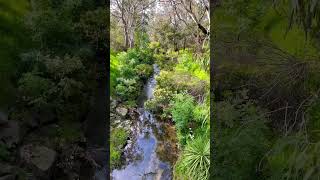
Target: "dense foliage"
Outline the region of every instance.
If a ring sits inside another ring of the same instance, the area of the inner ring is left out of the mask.
[[[163,122],[173,122],[175,125],[176,133],[181,151],[180,157],[175,165],[174,178],[179,179],[209,179],[210,155],[209,149],[210,149],[209,137],[210,130],[209,115],[209,74],[205,67],[201,66],[201,61],[207,57],[206,53],[195,56],[192,50],[182,50],[174,52],[169,49],[167,51],[161,48],[155,49],[155,55],[156,63],[160,65],[161,70],[160,75],[156,77],[157,85],[154,94],[154,98],[145,103],[146,107],[157,115]],[[161,44],[153,42],[150,46],[157,44]]]
[[[175,179],[209,179],[210,154],[209,156],[210,140],[209,104],[210,100],[209,91],[209,68],[210,62],[208,45],[210,20],[209,13],[209,1],[172,0],[168,1],[137,0],[127,1],[111,0],[111,48],[118,53],[111,53],[111,86],[113,99],[117,99],[121,104],[120,106],[133,109],[140,99],[139,95],[143,94],[142,87],[153,72],[152,64],[158,65],[161,73],[155,77],[157,82],[152,98],[145,102],[144,107],[150,111],[161,124],[160,130],[155,130],[157,138],[161,139],[158,143],[156,151],[160,160],[168,162],[174,167],[173,175]],[[118,127],[112,127],[111,131],[116,132]],[[174,153],[180,154],[178,159]]]
[[[253,0],[249,1],[238,0],[234,1],[223,1],[215,10],[214,17],[214,33],[216,38],[214,46],[215,51],[214,58],[215,63],[214,82],[215,116],[213,152],[214,150],[212,174],[215,179],[313,179],[319,178],[319,173],[315,169],[319,168],[318,147],[319,140],[318,133],[318,114],[319,108],[318,103],[319,83],[314,80],[319,74],[319,65],[318,40],[314,33],[316,29],[317,18],[313,17],[318,12],[316,3],[304,1],[276,1],[272,3],[267,1]],[[307,20],[315,19],[314,24]],[[311,17],[309,13],[314,13]]]
[[[86,139],[84,123],[90,110],[94,104],[90,102],[96,97],[95,91],[99,86],[97,79],[101,79],[104,74],[104,69],[101,56],[105,56],[108,46],[107,27],[108,13],[104,8],[105,3],[101,1],[73,0],[60,1],[52,0],[15,0],[13,1],[0,1],[0,81],[1,85],[0,92],[0,112],[8,115],[3,121],[1,128],[9,128],[9,131],[15,131],[18,135],[9,135],[9,138],[17,138],[14,147],[6,147],[11,139],[2,141],[7,135],[1,134],[0,156],[5,168],[9,163],[14,169],[19,168],[18,172],[14,172],[13,179],[21,171],[22,176],[17,179],[23,179],[30,175],[30,179],[37,179],[44,175],[43,179],[65,178],[67,171],[54,174],[50,173],[37,174],[36,169],[27,168],[19,153],[21,146],[27,144],[46,146],[56,153],[55,159],[59,157],[57,161],[51,163],[52,172],[56,170],[59,164],[65,163],[61,157],[64,152],[61,148],[80,146],[80,142],[84,143],[82,147],[84,150],[89,143]],[[6,126],[7,123],[17,123],[17,129],[11,129],[10,125]],[[80,170],[75,167],[75,173]],[[8,130],[1,129],[2,133]],[[45,162],[49,157],[44,157]]]
[[[45,1],[31,3],[31,10],[27,16],[26,21],[27,28],[32,32],[31,34],[35,47],[29,51],[22,53],[21,57],[24,68],[21,72],[21,77],[18,81],[18,88],[21,95],[20,103],[28,105],[27,110],[31,110],[36,112],[44,110],[53,112],[60,120],[76,120],[80,118],[88,105],[88,99],[92,90],[95,86],[94,81],[87,75],[88,71],[94,63],[95,52],[99,52],[101,48],[89,43],[102,35],[97,33],[93,36],[87,37],[83,35],[92,28],[99,29],[97,26],[106,27],[101,24],[95,24],[88,21],[98,18],[95,16],[106,17],[106,12],[96,10],[93,2],[87,3],[80,1],[66,1],[61,4],[56,4],[50,1]],[[86,21],[79,17],[83,14],[89,14],[93,13],[96,15],[88,17]],[[14,113],[19,113],[25,110],[20,108]],[[65,114],[73,114],[71,117]],[[83,28],[76,28],[80,26]]]
[[[139,49],[131,49],[126,52],[119,53],[115,56],[111,55],[112,60],[111,75],[111,84],[112,94],[120,98],[120,100],[130,104],[135,104],[138,97],[141,91],[146,80],[150,77],[153,72],[153,66],[152,68],[153,61],[152,52],[147,49],[143,50]]]

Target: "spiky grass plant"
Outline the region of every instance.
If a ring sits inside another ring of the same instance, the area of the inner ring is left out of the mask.
[[[188,142],[182,154],[175,167],[175,178],[178,179],[199,180],[205,180],[209,179],[210,156],[210,143],[209,139],[200,137],[197,138]]]

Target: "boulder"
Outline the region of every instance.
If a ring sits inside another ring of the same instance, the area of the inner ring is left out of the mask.
[[[40,123],[42,124],[46,124],[54,122],[56,120],[56,116],[54,112],[51,110],[44,110],[39,113]]]
[[[0,140],[10,148],[14,146],[19,143],[20,139],[20,128],[18,122],[11,120],[13,121],[8,121],[8,124],[5,125],[0,127]]]
[[[98,166],[94,160],[91,157],[88,152],[84,151],[86,150],[75,144],[71,144],[62,147],[61,152],[62,152],[59,156],[59,160],[57,163],[54,173],[54,175],[56,175],[61,179],[77,179],[92,180],[94,175],[94,172]],[[104,157],[98,157],[102,159],[106,157],[107,153],[106,155],[105,153]],[[52,178],[55,179],[57,178]]]
[[[46,176],[48,172],[52,167],[56,159],[57,154],[55,151],[44,146],[39,146],[30,144],[23,146],[20,150],[20,155],[21,159],[28,167],[32,167],[32,168],[35,172],[37,174],[40,176]]]
[[[39,118],[37,114],[32,113],[32,114],[30,113],[26,115],[23,122],[24,122],[27,127],[30,128],[35,128],[39,126]]]
[[[0,111],[0,125],[4,125],[8,123],[8,118],[7,114],[3,113],[5,112]]]
[[[110,105],[111,109],[114,109],[117,105],[117,101],[115,100],[110,99]]]
[[[0,180],[15,180],[15,176],[16,176],[15,174],[17,170],[17,167],[12,166],[9,164],[4,164],[0,163]]]
[[[128,109],[127,109],[123,107],[117,107],[116,110],[117,113],[122,116],[126,116],[128,112]]]
[[[0,163],[0,175],[3,175],[12,173],[14,171],[14,167],[8,164],[4,164]]]
[[[114,123],[116,124],[120,124],[121,122],[121,120],[117,119],[119,120],[115,120]]]
[[[5,175],[0,177],[0,180],[15,180],[16,179],[16,175],[10,174],[9,175]]]
[[[108,153],[106,149],[104,148],[93,148],[88,150],[88,153],[90,156],[94,161],[96,163],[101,167],[102,167],[108,164],[107,161],[107,157]]]

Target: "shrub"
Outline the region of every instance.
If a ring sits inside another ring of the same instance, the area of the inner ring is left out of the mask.
[[[53,88],[53,83],[50,79],[44,78],[36,74],[32,73],[25,73],[19,81],[19,89],[24,95],[29,97],[34,98],[41,96],[50,89]]]
[[[108,35],[108,26],[107,21],[108,23],[107,11],[103,8],[99,8],[93,11],[88,11],[80,16],[80,21],[76,26],[83,34],[83,36],[87,38],[95,47],[98,50],[102,50],[108,47],[107,41]]]
[[[117,84],[117,76],[118,78],[120,73],[119,68],[119,61],[117,57],[113,55],[110,55],[110,90],[112,95],[116,94],[115,93],[115,88]]]
[[[130,49],[126,52],[119,53],[116,57],[111,55],[112,64],[111,69],[111,78],[112,88],[114,87],[116,92],[123,101],[130,101],[130,104],[138,98],[139,93],[143,86],[143,83],[152,75],[153,71],[153,67],[151,66],[153,63],[152,53],[147,50],[134,49]],[[115,80],[116,76],[119,77]]]
[[[165,109],[169,107],[170,101],[171,101],[173,96],[173,92],[168,88],[156,88],[154,92],[154,98],[150,100],[149,100],[145,103],[145,107],[149,110],[153,111],[155,113],[163,113]]]
[[[153,64],[154,60],[153,62],[153,57],[152,53],[150,49],[129,49],[127,52],[127,59],[129,60],[133,59],[137,60],[137,63],[141,64],[145,63],[143,64],[151,64],[149,65]]]
[[[81,81],[77,81],[73,79],[69,78],[62,78],[58,84],[57,84],[60,89],[60,97],[65,97],[63,98],[67,99],[71,97],[79,97],[83,95],[81,90],[82,90],[84,86],[82,82]]]
[[[320,161],[318,157],[320,150],[320,142],[312,143],[308,142],[305,137],[304,133],[297,133],[297,134],[285,137],[279,138],[273,146],[272,150],[267,155],[265,159],[266,160],[266,164],[264,168],[265,175],[270,177],[270,179],[317,179],[320,175],[319,171],[315,170],[319,168]]]
[[[51,58],[48,56],[44,56],[43,59],[44,63],[46,67],[47,72],[55,79],[59,79],[66,76],[66,75],[70,75],[77,72],[80,72],[84,67],[80,58],[76,57],[71,57],[71,56],[67,54],[63,58],[57,57]]]
[[[158,42],[152,41],[154,42],[150,42],[148,46],[148,47],[156,53],[157,53],[160,48],[160,43]]]
[[[210,157],[210,143],[209,139],[203,137],[199,137],[187,143],[187,144],[180,158],[176,164],[175,169],[175,175],[178,176],[176,179],[180,179],[201,180],[205,180],[209,179]]]
[[[206,92],[209,86],[208,87],[208,82],[202,80],[196,77],[188,72],[167,71],[166,71],[161,71],[159,76],[156,78],[158,83],[157,85],[160,87],[164,88],[165,87],[171,89],[174,93],[175,91],[180,92],[187,91],[195,97],[197,96],[201,96],[205,95]]]
[[[189,124],[192,120],[193,122],[193,111],[195,107],[194,100],[195,99],[191,96],[185,93],[181,94],[179,94],[175,95],[174,99],[171,104],[172,104],[172,108],[171,111],[173,119],[178,130],[183,136],[183,139],[180,139],[181,144],[185,144],[188,132],[189,132]]]
[[[139,84],[136,79],[129,79],[121,78],[117,78],[117,81],[116,92],[122,100],[135,100],[138,96],[140,88]]]
[[[207,124],[209,123],[210,115],[210,107],[205,104],[198,104],[193,111],[193,115],[194,119],[197,123],[201,124],[202,127]]]
[[[153,71],[153,67],[151,65],[145,64],[140,64],[136,66],[135,69],[136,74],[143,80],[146,80],[152,75]]]
[[[247,102],[243,104],[243,102],[239,100],[230,100],[232,101],[222,102],[217,105],[216,112],[217,125],[214,131],[217,138],[215,140],[215,154],[213,163],[215,168],[214,177],[218,179],[260,179],[257,169],[261,158],[267,151],[269,144],[268,136],[269,132],[266,124],[266,120],[263,116],[263,112],[251,102]],[[227,173],[232,172],[234,173]]]
[[[121,128],[114,128],[116,129],[111,129],[110,144],[110,159],[111,169],[112,169],[120,165],[120,159],[123,148],[127,140],[129,134],[128,133],[125,129]]]

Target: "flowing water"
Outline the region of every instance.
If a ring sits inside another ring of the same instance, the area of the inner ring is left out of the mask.
[[[148,81],[144,88],[144,97],[141,102],[139,106],[139,112],[140,116],[139,120],[135,126],[132,130],[135,138],[131,141],[129,141],[125,148],[126,166],[121,169],[114,169],[110,177],[114,180],[170,180],[172,175],[171,168],[169,164],[160,160],[157,155],[156,150],[158,141],[154,133],[154,130],[160,130],[160,125],[151,113],[146,110],[143,105],[146,100],[153,98],[153,92],[156,85],[156,81],[155,77],[159,74],[160,71],[157,65],[154,65],[154,74]]]

